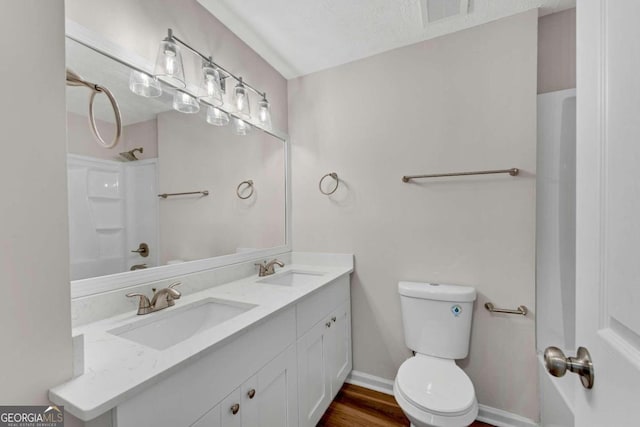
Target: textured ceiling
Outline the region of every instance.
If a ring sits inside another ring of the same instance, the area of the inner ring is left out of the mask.
[[[541,15],[575,7],[575,0],[267,0],[197,0],[208,10],[273,66],[286,78],[292,78],[332,67],[406,45],[457,31],[535,8],[540,8]],[[457,7],[462,13],[449,16]]]

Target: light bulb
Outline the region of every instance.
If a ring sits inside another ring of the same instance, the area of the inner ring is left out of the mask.
[[[210,105],[207,109],[206,121],[210,124],[216,126],[226,126],[229,122],[229,118],[228,114],[218,108]]]
[[[233,118],[234,124],[234,130],[237,135],[243,136],[247,135],[250,131],[251,127],[248,123],[243,120],[238,118]]]
[[[135,70],[130,71],[129,87],[132,92],[143,97],[157,97],[162,95],[162,89],[160,83],[156,78]]]
[[[240,93],[236,95],[236,107],[238,111],[242,111],[244,108],[244,107],[246,100],[246,95],[241,93]]]
[[[189,94],[181,91],[176,90],[173,99],[173,108],[178,111],[183,113],[192,114],[198,113],[200,108],[197,99]]]
[[[176,66],[175,54],[169,51],[165,51],[165,68],[167,72],[167,74],[171,75],[175,74]]]

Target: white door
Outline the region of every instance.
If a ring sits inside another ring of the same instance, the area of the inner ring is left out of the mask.
[[[576,294],[576,344],[587,348],[591,354],[595,375],[594,387],[590,390],[581,387],[576,378],[575,426],[623,426],[640,425],[640,23],[640,0],[579,0],[577,7],[577,187]]]

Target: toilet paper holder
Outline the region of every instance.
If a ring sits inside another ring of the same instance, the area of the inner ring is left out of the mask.
[[[526,306],[520,305],[516,310],[510,309],[496,308],[492,302],[488,302],[483,305],[488,311],[492,313],[496,313],[513,314],[526,316],[529,311]]]

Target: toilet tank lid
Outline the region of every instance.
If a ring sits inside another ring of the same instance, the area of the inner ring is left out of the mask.
[[[410,297],[444,301],[461,302],[470,302],[476,300],[476,291],[474,287],[457,285],[419,282],[400,281],[398,287],[400,295]]]

